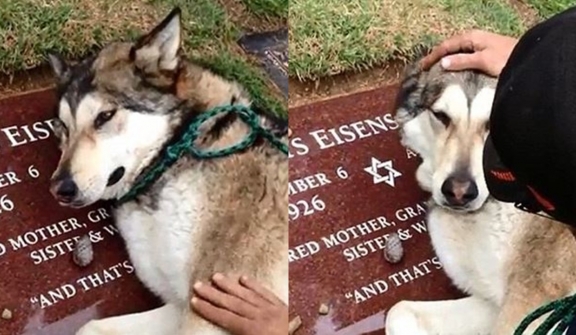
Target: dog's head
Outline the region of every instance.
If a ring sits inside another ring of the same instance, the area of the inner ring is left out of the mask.
[[[473,71],[451,72],[443,71],[437,63],[428,71],[423,72],[415,64],[407,72],[398,95],[396,105],[396,118],[401,127],[402,143],[419,154],[423,160],[417,172],[417,180],[423,188],[431,193],[435,202],[439,205],[460,211],[474,211],[482,207],[489,195],[484,178],[482,159],[484,142],[489,132],[489,118],[496,84],[496,80]]]
[[[51,181],[51,191],[61,205],[76,207],[87,206],[101,199],[115,198],[127,191],[139,173],[160,151],[182,114],[179,110],[181,103],[175,92],[180,56],[181,30],[179,9],[174,9],[156,28],[133,43],[116,42],[104,47],[97,55],[85,59],[72,66],[58,56],[52,54],[48,57],[58,82],[59,98],[56,133],[60,139],[61,159]]]

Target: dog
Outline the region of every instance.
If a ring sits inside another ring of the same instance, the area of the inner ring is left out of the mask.
[[[81,335],[123,335],[228,334],[228,332],[203,319],[191,309],[192,285],[197,281],[208,283],[215,272],[245,274],[268,287],[284,302],[288,302],[288,156],[262,138],[245,150],[221,158],[201,159],[185,154],[153,183],[134,199],[118,204],[113,210],[114,221],[124,240],[137,277],[164,302],[165,306],[146,312],[90,321],[77,332]],[[50,190],[61,206],[81,208],[101,200],[118,199],[126,194],[153,163],[161,159],[163,150],[181,136],[188,126],[204,112],[224,104],[251,106],[251,98],[242,86],[186,59],[181,52],[181,11],[176,7],[167,17],[149,32],[133,42],[112,42],[93,55],[73,64],[53,53],[48,57],[58,82],[57,135],[60,139],[61,158],[52,176]],[[193,147],[200,150],[220,150],[242,141],[251,130],[236,113],[227,112],[208,118],[200,127]],[[283,142],[287,143],[287,122],[264,111],[257,111],[261,125]]]
[[[547,302],[572,294],[576,291],[576,245],[570,230],[561,223],[517,209],[513,204],[499,202],[490,197],[484,177],[482,159],[484,142],[489,132],[489,119],[497,80],[474,71],[446,72],[437,63],[429,71],[423,71],[414,63],[406,72],[397,96],[395,117],[400,126],[400,137],[403,145],[419,154],[421,162],[416,172],[416,178],[421,188],[431,194],[427,216],[428,227],[434,249],[450,279],[467,297],[461,299],[437,301],[400,301],[388,311],[385,322],[387,335],[476,335],[480,334],[511,335],[526,315]],[[545,315],[527,329],[530,334],[545,319]]]

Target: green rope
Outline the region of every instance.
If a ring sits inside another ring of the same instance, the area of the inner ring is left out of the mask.
[[[288,145],[284,143],[270,132],[261,126],[259,116],[248,107],[241,105],[227,105],[217,107],[200,115],[188,127],[179,141],[165,148],[162,159],[149,169],[146,175],[142,176],[139,180],[126,195],[117,200],[117,205],[124,203],[133,199],[148,186],[153,183],[171,166],[177,161],[187,152],[197,159],[207,159],[223,157],[239,152],[253,145],[257,138],[261,136],[265,138],[284,154],[288,156]],[[198,138],[200,126],[207,120],[221,113],[229,113],[231,112],[236,113],[244,123],[250,127],[250,132],[242,141],[223,149],[211,151],[203,151],[193,146],[194,141]]]
[[[549,331],[557,325],[551,335],[561,335],[565,332],[569,325],[576,317],[576,294],[549,303],[538,308],[525,317],[515,331],[513,335],[522,335],[529,325],[539,318],[548,313],[552,312],[540,326],[536,329],[532,335],[547,335]]]

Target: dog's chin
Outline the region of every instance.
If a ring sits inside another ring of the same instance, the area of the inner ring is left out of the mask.
[[[449,211],[455,212],[461,214],[471,213],[475,211],[474,209],[469,206],[458,206],[452,205],[445,203],[441,203],[440,206],[445,209]]]
[[[65,207],[75,209],[80,209],[91,205],[96,202],[88,202],[77,200],[78,201],[66,202],[61,202],[60,200],[59,204],[61,207]]]
[[[100,199],[92,200],[88,199],[85,197],[77,197],[77,198],[71,201],[67,201],[65,202],[57,199],[60,206],[75,209],[79,209],[87,207],[95,203]]]
[[[453,205],[449,204],[445,201],[443,201],[439,203],[437,202],[438,205],[447,210],[450,211],[460,214],[468,214],[476,212],[482,209],[484,204],[487,201],[483,201],[481,202],[475,201],[469,204],[463,205]]]

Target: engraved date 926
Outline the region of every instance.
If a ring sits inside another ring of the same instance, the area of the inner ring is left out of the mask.
[[[15,207],[13,202],[9,199],[7,195],[0,195],[0,215],[5,212],[9,212],[13,211]]]
[[[294,221],[301,217],[308,216],[313,214],[317,212],[321,212],[326,209],[326,205],[324,201],[320,199],[318,195],[314,195],[311,200],[308,201],[304,200],[300,200],[294,203],[289,204],[289,217],[291,221]]]

